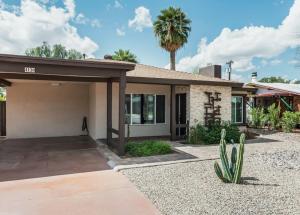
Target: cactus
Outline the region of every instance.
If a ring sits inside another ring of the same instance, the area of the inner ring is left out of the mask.
[[[241,175],[243,163],[244,146],[245,140],[245,134],[241,134],[240,139],[239,149],[238,152],[235,146],[234,145],[232,149],[230,162],[229,162],[226,150],[226,143],[225,139],[226,135],[226,130],[222,129],[221,135],[220,146],[220,157],[222,165],[223,171],[222,170],[219,165],[218,162],[215,162],[214,167],[215,171],[217,175],[223,182],[228,183],[240,183],[241,181]]]

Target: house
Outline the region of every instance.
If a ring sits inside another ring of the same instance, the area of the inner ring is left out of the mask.
[[[300,111],[300,84],[275,83],[265,83],[257,81],[257,74],[255,71],[252,75],[252,82],[248,83],[246,86],[258,89],[252,97],[254,98],[254,106],[259,107],[267,108],[274,103],[280,107],[282,112],[287,111]]]
[[[187,127],[200,123],[206,124],[212,121],[232,121],[241,124],[245,122],[245,100],[247,93],[242,87],[242,83],[220,79],[216,71],[219,67],[213,66],[212,73],[206,71],[206,75],[188,73],[168,70],[151,66],[108,60],[97,60],[93,59],[85,60],[69,60],[38,58],[24,56],[8,55],[1,54],[0,59],[0,84],[7,87],[6,116],[6,138],[25,138],[71,136],[87,134],[94,139],[105,139],[108,144],[116,148],[119,154],[124,154],[124,144],[127,136],[134,137],[169,137],[174,140],[186,135]]]

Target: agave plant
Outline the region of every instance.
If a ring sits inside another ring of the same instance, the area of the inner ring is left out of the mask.
[[[230,162],[228,159],[228,156],[226,150],[226,139],[225,141],[226,134],[226,130],[222,129],[221,133],[220,148],[220,157],[223,169],[221,169],[217,161],[215,162],[214,167],[215,171],[217,175],[223,182],[228,183],[237,183],[237,184],[241,182],[241,177],[243,162],[244,147],[245,139],[245,133],[241,134],[240,139],[239,149],[237,153],[237,148],[233,145]]]

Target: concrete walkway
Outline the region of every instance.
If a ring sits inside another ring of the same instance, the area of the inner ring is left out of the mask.
[[[88,214],[89,215],[128,215],[146,215],[161,214],[144,195],[135,188],[135,187],[125,176],[118,172],[111,170],[105,170],[103,171],[89,172],[83,173],[57,176],[29,179],[12,181],[0,182],[0,191],[1,195],[0,202],[0,215],[51,215],[56,214],[63,215],[67,214],[78,215]]]

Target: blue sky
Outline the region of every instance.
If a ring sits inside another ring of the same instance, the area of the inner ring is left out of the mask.
[[[243,1],[233,0],[229,1],[211,0],[179,0],[175,1],[167,0],[127,0],[88,0],[0,0],[0,41],[2,45],[0,52],[22,54],[27,46],[32,47],[46,40],[50,43],[61,43],[70,48],[76,48],[94,57],[101,58],[106,54],[111,54],[119,48],[129,49],[138,56],[140,63],[164,67],[168,64],[169,54],[160,48],[152,30],[151,24],[162,9],[172,6],[180,7],[192,21],[192,30],[187,44],[177,52],[177,68],[186,71],[191,71],[196,68],[212,63],[224,64],[227,60],[234,59],[234,79],[248,81],[252,71],[257,71],[260,77],[269,76],[282,76],[289,79],[300,79],[300,68],[295,67],[296,48],[300,43],[292,34],[297,34],[300,26],[296,21],[300,16],[300,3],[292,0],[262,0]],[[279,27],[288,16],[288,20],[283,27]],[[202,51],[199,47],[201,39],[202,40]],[[58,11],[51,11],[54,7]],[[290,13],[292,6],[294,10]],[[15,25],[14,29],[10,25]]]

